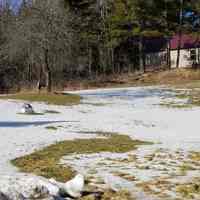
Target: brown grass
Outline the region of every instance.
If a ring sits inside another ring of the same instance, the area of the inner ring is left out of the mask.
[[[69,94],[64,94],[66,95],[60,94],[42,93],[41,94],[37,93],[20,93],[16,94],[3,96],[0,96],[0,99],[9,99],[20,100],[34,102],[44,102],[49,104],[62,105],[72,105],[80,103],[80,99],[81,99],[79,95]]]
[[[200,70],[190,69],[171,69],[171,70],[148,72],[144,74],[139,74],[129,73],[103,76],[99,76],[93,79],[89,80],[75,80],[67,82],[66,81],[65,88],[67,90],[78,90],[82,89],[99,88],[123,87],[136,86],[161,85],[159,84],[170,85],[177,85],[181,87],[183,85],[181,84],[187,85],[189,86],[192,81],[192,85],[195,84],[199,87],[200,85]]]
[[[137,81],[135,82],[146,84],[163,84],[176,85],[180,86],[183,84],[189,84],[194,81],[195,82],[200,86],[200,70],[188,69],[173,69],[171,70],[156,72],[147,73],[141,76],[141,78]]]
[[[136,198],[132,197],[130,193],[126,191],[123,191],[115,192],[111,190],[108,190],[104,192],[99,198],[95,198],[94,195],[91,195],[81,198],[81,200],[98,200],[96,199],[103,200],[136,200]]]
[[[49,178],[54,178],[58,180],[64,182],[70,179],[74,175],[73,170],[69,167],[65,167],[58,164],[61,158],[64,156],[75,153],[80,154],[85,154],[103,152],[115,152],[119,153],[128,152],[137,148],[138,145],[151,144],[149,143],[136,140],[132,140],[130,137],[123,135],[112,135],[107,138],[85,139],[80,139],[69,141],[63,141],[45,148],[42,150],[35,152],[31,154],[11,161],[14,165],[20,168],[23,172],[32,173]]]

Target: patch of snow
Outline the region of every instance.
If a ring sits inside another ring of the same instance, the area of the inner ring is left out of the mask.
[[[7,100],[0,100],[0,158],[0,176],[9,175],[18,175],[17,169],[10,165],[9,160],[28,154],[36,150],[58,141],[66,140],[70,140],[78,138],[88,138],[95,137],[95,132],[110,132],[126,134],[135,139],[145,140],[155,142],[155,145],[140,147],[137,152],[138,157],[141,158],[159,149],[168,149],[168,153],[180,150],[185,156],[190,150],[200,151],[200,143],[199,124],[200,108],[197,107],[185,109],[171,109],[158,105],[165,100],[167,102],[174,101],[178,103],[186,103],[185,100],[177,100],[174,90],[161,87],[139,87],[137,88],[109,89],[104,89],[74,92],[83,96],[82,104],[73,106],[63,106],[47,105],[43,103],[32,103],[35,112],[43,113],[46,110],[57,110],[59,114],[46,113],[43,115],[22,115],[16,114],[24,102],[20,101]],[[134,175],[137,177],[147,181],[148,179],[147,173],[143,164],[146,161],[141,159],[140,170],[134,168]],[[70,158],[66,159],[76,168],[78,163],[80,168],[86,166],[85,162],[93,159],[94,164],[95,159],[88,157],[85,159],[81,158],[77,163],[71,163]],[[157,176],[158,168],[162,172],[164,169],[161,163],[154,162],[150,174]],[[58,127],[56,131],[46,129],[47,126],[53,126]],[[173,172],[173,161],[170,168]],[[131,187],[128,183],[124,183],[127,187]],[[128,156],[127,155],[120,155],[122,158]],[[170,160],[165,161],[170,165]],[[100,155],[107,157],[104,153]],[[110,177],[105,173],[105,177]],[[116,168],[112,165],[113,169]]]

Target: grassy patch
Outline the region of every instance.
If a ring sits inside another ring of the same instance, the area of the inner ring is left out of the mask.
[[[79,139],[70,141],[66,141],[60,142],[45,148],[44,149],[31,154],[11,161],[14,165],[18,167],[24,172],[32,173],[49,178],[54,178],[59,181],[66,181],[70,179],[73,175],[73,170],[69,167],[65,167],[58,164],[61,158],[66,155],[75,153],[79,154],[83,154],[103,152],[112,152],[121,153],[128,152],[137,148],[138,145],[151,144],[151,143],[139,141],[137,140],[133,140],[129,137],[124,135],[113,135],[107,138],[85,139]]]
[[[113,175],[120,177],[128,181],[134,182],[134,181],[138,180],[136,177],[127,173],[121,172],[113,172]]]
[[[50,130],[51,130],[55,131],[59,129],[58,128],[54,126],[48,126],[44,128]]]
[[[181,194],[183,198],[191,199],[195,199],[195,196],[198,195],[199,197],[200,193],[200,185],[197,181],[196,183],[192,183],[184,184],[177,186],[176,191]]]
[[[191,89],[200,88],[200,80],[199,82],[200,75],[198,79],[199,80],[189,80],[185,83],[175,84],[175,86],[174,84],[175,88],[182,89],[186,89],[184,88]],[[199,72],[200,74],[200,69]]]
[[[178,88],[192,87],[198,87],[200,84],[199,77],[200,79],[200,70],[188,69],[170,69],[172,70],[167,70],[155,72],[155,71],[148,73],[143,74],[139,79],[137,82],[140,82],[144,84],[152,84],[150,85],[156,84],[160,85],[161,84],[167,84],[172,86],[176,86]]]
[[[172,102],[168,102],[166,103],[160,103],[159,105],[166,108],[174,108],[181,109],[192,108],[192,105],[188,104],[180,104]]]
[[[40,113],[34,112],[32,113],[18,113],[16,114],[23,115],[44,115],[44,113]]]
[[[180,166],[180,170],[184,176],[185,175],[186,175],[188,171],[192,171],[196,170],[192,165],[186,164],[184,164]]]
[[[172,191],[172,189],[174,186],[169,180],[162,178],[154,178],[156,179],[145,182],[137,183],[136,186],[140,188],[146,193],[152,195],[156,197],[161,197],[158,199],[162,199],[165,200],[170,199],[166,191]]]
[[[192,108],[196,106],[200,106],[200,90],[192,89],[188,90],[186,87],[185,90],[181,91],[175,90],[174,89],[175,95],[174,97],[182,101],[178,102],[174,101],[164,102],[162,102],[158,105],[163,106],[169,108]]]
[[[188,91],[184,93],[176,95],[177,98],[182,99],[187,99],[188,103],[184,105],[186,105],[191,107],[194,106],[200,106],[200,91],[194,90],[190,90],[192,91]]]
[[[200,70],[199,70],[180,68],[181,69],[160,70],[156,71],[155,69],[151,72],[147,72],[143,74],[131,73],[125,74],[127,73],[122,73],[120,76],[119,74],[108,76],[99,76],[94,79],[96,80],[82,80],[80,86],[80,80],[75,80],[68,83],[69,87],[68,89],[70,90],[75,88],[76,89],[103,88],[111,88],[135,86],[162,85],[170,85],[174,87],[175,86],[184,88],[185,86],[189,87],[199,87],[200,85]],[[78,87],[73,87],[73,85],[75,85]]]
[[[180,90],[181,91],[177,90],[176,98],[180,99],[184,99],[187,100],[187,105],[190,106],[200,106],[200,91],[199,87],[200,85],[200,81],[195,81],[191,82],[187,84],[183,84],[181,88],[181,85],[180,87],[176,86],[178,89],[182,89]]]
[[[117,192],[115,192],[111,190],[108,190],[106,191],[100,195],[98,199],[100,200],[133,200],[137,199],[133,197],[131,195],[128,191],[122,191],[124,190]],[[97,198],[96,199],[95,195],[88,195],[90,196],[86,196],[82,198],[80,199],[82,200],[96,200]]]
[[[195,161],[199,162],[200,160],[200,152],[191,152],[190,157],[189,155],[190,159],[193,159],[191,160]]]
[[[62,105],[71,105],[78,104],[80,101],[80,96],[72,94],[56,94],[40,93],[42,94],[34,93],[20,93],[11,95],[4,96],[0,96],[0,99],[9,99],[20,100],[34,102],[44,102],[49,104]]]

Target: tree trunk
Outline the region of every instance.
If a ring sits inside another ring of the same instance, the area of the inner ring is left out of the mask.
[[[48,93],[52,92],[52,74],[49,64],[48,55],[48,51],[46,48],[45,53],[45,68],[46,82],[47,92],[50,92]]]
[[[31,64],[29,62],[28,67],[28,86],[30,90],[31,88],[32,85],[30,84],[32,83],[31,76]]]
[[[115,72],[115,68],[114,55],[114,50],[115,49],[111,48],[111,61],[112,71],[113,75]]]
[[[167,47],[167,65],[168,69],[171,69],[171,48],[170,41],[168,38]]]
[[[180,9],[179,18],[180,16],[179,23],[178,38],[178,44],[177,51],[177,55],[176,68],[179,68],[180,62],[180,55],[182,40],[182,33],[183,17],[183,0],[180,0]]]
[[[117,67],[117,74],[120,74],[120,70],[121,66],[119,65],[121,65],[119,61]]]
[[[182,33],[180,30],[179,33],[178,38],[179,36],[178,41],[177,54],[176,68],[179,68],[180,64],[180,53],[181,49],[182,37]]]
[[[40,66],[40,69],[38,79],[37,88],[39,93],[40,93],[42,86],[42,72],[43,74],[42,66]]]
[[[143,66],[144,74],[146,71],[146,55],[144,51],[144,49],[142,53],[142,58]]]
[[[143,40],[143,36],[140,36],[139,41],[139,58],[140,72],[141,70],[144,74],[146,70],[146,68],[145,64],[146,66],[145,58],[144,47]]]
[[[92,47],[88,47],[88,52],[89,56],[88,54],[89,60],[88,66],[90,68],[88,69],[89,71],[89,75],[91,78],[92,74]]]

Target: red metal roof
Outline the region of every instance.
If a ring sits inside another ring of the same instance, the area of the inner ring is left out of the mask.
[[[181,49],[187,49],[200,47],[200,37],[192,35],[183,34],[182,37],[181,45]],[[178,43],[179,37],[178,35],[174,35],[176,36],[172,37],[171,42],[170,40],[171,49],[175,49],[174,50],[178,48]]]

